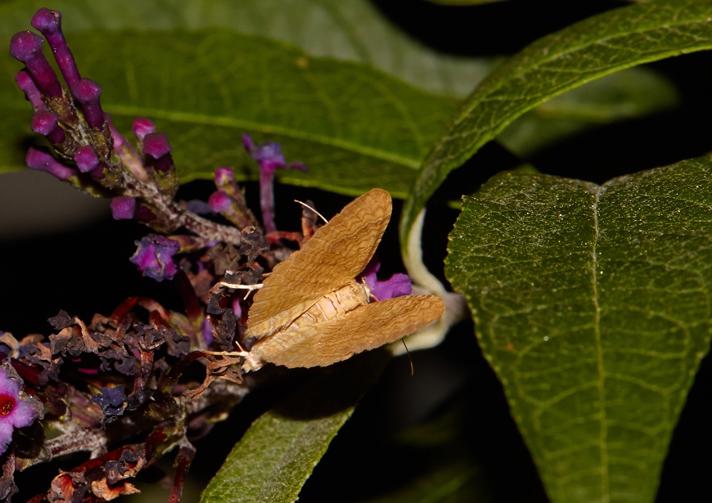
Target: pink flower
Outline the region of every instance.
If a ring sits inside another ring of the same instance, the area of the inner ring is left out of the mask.
[[[19,395],[20,388],[17,382],[9,377],[5,371],[0,367],[0,454],[3,454],[12,440],[12,435],[15,428],[20,428],[28,426],[35,420],[37,413],[28,402],[21,399]]]

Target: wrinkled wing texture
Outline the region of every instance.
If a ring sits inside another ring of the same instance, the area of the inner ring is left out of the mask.
[[[418,330],[437,320],[443,313],[445,307],[438,296],[404,296],[372,303],[356,308],[343,317],[296,331],[279,333],[255,345],[251,351],[259,360],[285,366],[291,368],[325,366],[347,359],[354,354],[373,349],[397,340]]]
[[[294,318],[289,319],[293,314],[303,312],[321,297],[352,281],[365,267],[375,252],[391,216],[391,198],[388,192],[382,189],[373,189],[354,200],[315,233],[304,245],[302,249],[294,253],[286,260],[277,265],[265,280],[264,285],[256,294],[247,319],[247,336],[260,338],[273,332],[273,328],[290,323]],[[275,323],[274,318],[283,314],[285,319]]]

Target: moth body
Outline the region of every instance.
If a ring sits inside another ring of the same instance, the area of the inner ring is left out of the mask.
[[[249,353],[250,357],[242,364],[245,371],[257,370],[262,364],[262,355],[268,355],[289,350],[290,346],[304,337],[318,337],[319,325],[325,322],[341,319],[347,314],[360,306],[368,304],[370,295],[367,287],[362,283],[352,280],[350,283],[322,297],[291,321],[275,319],[273,323],[263,327],[267,330],[271,330],[271,333],[262,333],[257,335],[259,339]],[[248,331],[247,336],[255,336],[254,332]]]

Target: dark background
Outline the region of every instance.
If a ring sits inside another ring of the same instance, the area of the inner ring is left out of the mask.
[[[362,501],[408,482],[425,466],[465,452],[496,502],[543,502],[547,500],[531,459],[511,417],[500,384],[477,347],[470,322],[462,322],[438,349],[412,353],[416,373],[411,377],[406,358],[396,358],[337,438],[305,487],[300,501]],[[125,296],[137,294],[155,297],[171,308],[181,307],[169,284],[142,279],[128,259],[145,230],[132,223],[111,221],[106,205],[71,190],[57,193],[48,183],[38,181],[35,174],[2,176],[3,185],[26,186],[26,193],[13,193],[0,202],[0,213],[13,213],[15,204],[33,208],[36,215],[77,206],[88,214],[82,223],[54,224],[54,233],[29,224],[0,236],[0,328],[19,336],[33,332],[50,333],[46,319],[61,308],[88,320],[94,312],[109,313]],[[709,70],[712,60],[707,52],[671,59],[651,66],[675,82],[683,101],[678,108],[654,116],[601,127],[573,137],[527,160],[543,172],[599,182],[621,175],[708,153],[712,144],[708,125],[712,104]],[[619,6],[625,2],[507,2],[478,7],[448,8],[413,0],[375,2],[386,17],[413,37],[446,53],[487,56],[515,52],[538,38],[588,16]],[[659,502],[712,500],[708,474],[712,473],[709,394],[712,389],[712,366],[706,357],[682,413],[662,475]],[[198,454],[191,473],[199,486],[209,479],[249,423],[285,393],[279,385],[252,396],[227,421],[217,426],[211,435],[197,442]],[[458,416],[458,449],[442,448],[423,452],[404,447],[396,441],[399,432],[449,414]],[[463,184],[474,189],[495,172],[516,166],[519,160],[493,143],[477,155],[478,170],[460,170],[439,194],[461,193]],[[312,199],[323,214],[334,215],[349,199],[321,191],[279,186],[276,191],[279,228],[296,229],[298,212],[291,207],[291,199]],[[427,221],[430,234],[427,256],[440,276],[445,243],[456,213],[436,201]],[[388,271],[400,270],[394,223],[380,250]],[[211,190],[209,182],[196,182],[183,189],[184,198],[207,197]],[[257,201],[255,184],[247,184],[249,201]]]

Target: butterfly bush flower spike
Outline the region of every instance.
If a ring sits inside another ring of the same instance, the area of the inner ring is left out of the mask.
[[[243,140],[244,148],[259,165],[260,177],[260,202],[263,219],[263,225],[266,233],[274,232],[277,230],[274,220],[274,195],[273,184],[275,171],[278,169],[294,169],[304,171],[307,167],[301,163],[287,163],[282,152],[280,145],[276,143],[267,143],[257,146],[248,134],[243,134]]]
[[[9,377],[4,369],[0,368],[0,456],[4,453],[12,440],[12,435],[15,428],[22,428],[30,425],[35,419],[37,414],[34,408],[26,401],[20,397],[20,388],[17,382]]]
[[[148,235],[143,238],[137,243],[138,247],[135,253],[130,259],[141,271],[143,275],[151,278],[157,281],[169,280],[173,278],[177,271],[177,267],[172,257],[180,250],[180,244],[176,241],[164,236],[156,235]]]

